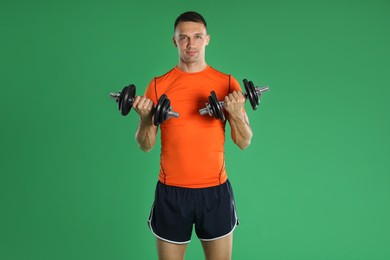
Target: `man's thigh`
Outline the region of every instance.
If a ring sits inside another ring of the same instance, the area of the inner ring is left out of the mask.
[[[177,244],[171,243],[161,240],[157,238],[156,241],[157,248],[159,260],[183,260],[187,246],[187,244]]]
[[[202,241],[202,246],[205,254],[206,260],[230,260],[232,255],[233,233],[232,233],[227,236],[222,238],[210,241]]]

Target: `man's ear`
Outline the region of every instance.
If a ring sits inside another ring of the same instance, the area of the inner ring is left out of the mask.
[[[174,37],[172,37],[172,40],[175,46],[176,47],[177,47],[177,43]]]
[[[206,37],[207,41],[206,46],[209,44],[210,40],[210,35],[207,35]]]

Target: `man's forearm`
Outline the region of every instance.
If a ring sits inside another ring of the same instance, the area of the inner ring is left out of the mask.
[[[157,127],[152,124],[151,120],[140,120],[138,128],[136,132],[136,136],[135,137],[137,142],[139,146],[144,152],[148,152],[152,149],[155,144],[156,140]]]
[[[237,146],[242,150],[246,148],[250,145],[251,139],[253,134],[246,115],[245,113],[243,116],[239,117],[234,116],[230,116],[229,119],[228,118],[231,128],[231,135],[232,139]]]

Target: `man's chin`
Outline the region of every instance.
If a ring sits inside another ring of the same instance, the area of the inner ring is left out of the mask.
[[[186,56],[184,60],[188,63],[194,63],[198,61],[199,60],[198,56]]]

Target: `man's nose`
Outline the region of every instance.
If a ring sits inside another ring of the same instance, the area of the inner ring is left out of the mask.
[[[193,42],[192,38],[189,37],[187,40],[187,47],[191,47]]]

